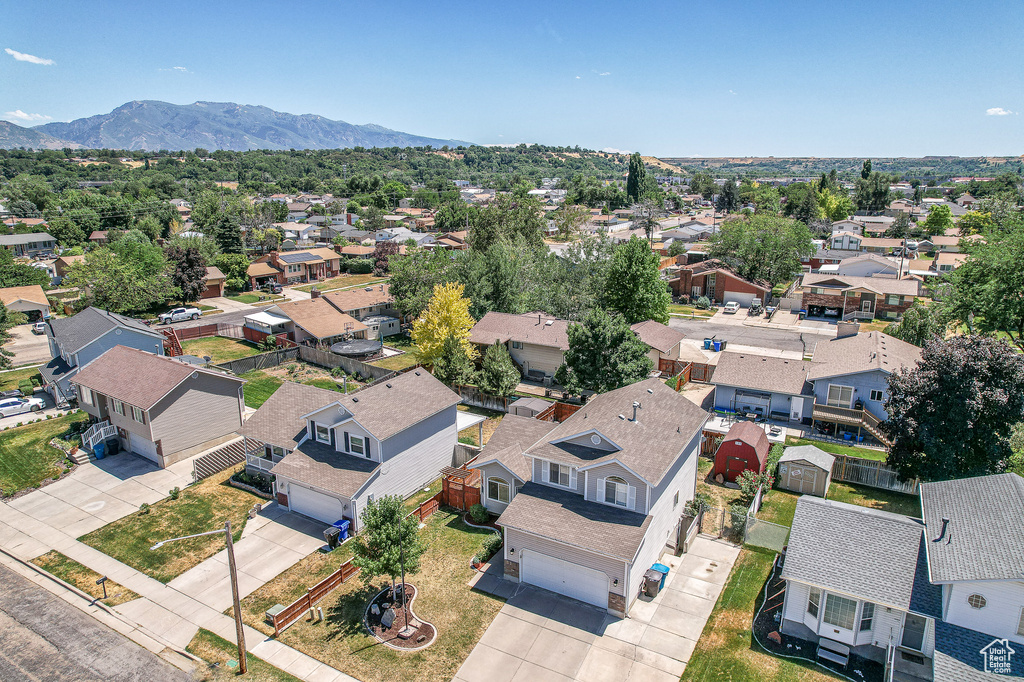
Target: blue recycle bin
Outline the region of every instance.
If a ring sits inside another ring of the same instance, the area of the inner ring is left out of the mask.
[[[704,343],[703,347],[705,351],[711,349],[713,340],[710,338],[706,338],[704,339]]]
[[[721,349],[721,341],[717,340],[713,340],[713,350],[718,353]]]
[[[660,572],[663,575],[659,584],[659,590],[664,589],[665,584],[667,576],[671,568],[660,563],[655,563],[652,567],[653,570]]]
[[[106,445],[103,441],[94,446],[93,452],[97,460],[105,458],[105,454]]]
[[[339,541],[343,541],[348,539],[350,530],[351,520],[343,519],[336,522],[331,525],[339,529]]]

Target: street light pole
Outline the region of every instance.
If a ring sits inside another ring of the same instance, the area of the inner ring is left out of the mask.
[[[232,589],[233,605],[239,661],[239,674],[247,673],[246,652],[243,624],[241,617],[240,602],[237,581],[236,564],[233,549],[233,540],[231,530],[230,521],[226,521],[224,529],[206,532],[164,540],[157,543],[150,548],[151,552],[168,543],[186,539],[223,533],[225,535],[229,569],[230,581]]]

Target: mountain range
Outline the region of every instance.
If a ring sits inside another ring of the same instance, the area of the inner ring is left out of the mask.
[[[58,149],[62,147],[143,150],[184,150],[197,148],[243,151],[251,149],[331,149],[360,146],[365,147],[455,146],[472,144],[464,141],[431,138],[392,130],[375,124],[355,125],[311,114],[297,115],[275,111],[267,107],[232,103],[204,102],[183,105],[148,100],[128,102],[108,113],[66,122],[54,122],[28,128],[0,121],[0,148],[24,147]]]

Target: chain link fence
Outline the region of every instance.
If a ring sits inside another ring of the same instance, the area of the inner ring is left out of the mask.
[[[738,508],[732,509],[714,507],[705,509],[701,522],[700,532],[725,539],[737,545],[744,544],[781,551],[788,542],[790,531],[789,527],[762,520],[745,510]]]

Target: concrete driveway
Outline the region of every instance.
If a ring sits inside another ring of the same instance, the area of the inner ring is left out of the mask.
[[[14,326],[10,330],[12,340],[7,347],[14,355],[13,366],[33,365],[44,364],[51,359],[47,337],[45,334],[32,334],[30,324]]]
[[[661,560],[671,568],[665,587],[654,600],[645,597],[635,600],[627,619],[618,619],[597,608],[533,587],[522,585],[512,588],[510,597],[454,678],[455,682],[613,682],[617,681],[676,682],[681,676],[737,558],[740,548],[723,541],[701,536],[697,538],[690,552],[680,557],[667,555]],[[504,585],[477,581],[477,589],[509,590],[507,581]]]
[[[56,407],[51,396],[43,390],[37,390],[32,396],[43,400],[44,408],[37,412],[28,411],[18,414],[6,417],[0,417],[0,429],[7,427],[14,427],[19,423],[26,423],[37,420],[45,419],[49,415],[54,417],[58,413],[68,412],[67,408],[59,409]]]

